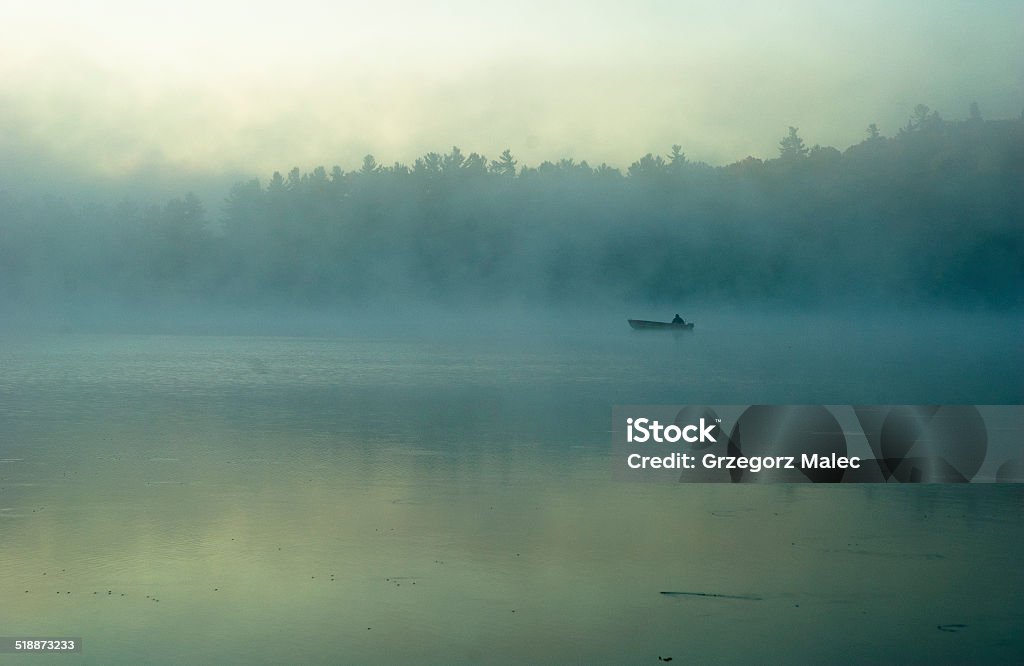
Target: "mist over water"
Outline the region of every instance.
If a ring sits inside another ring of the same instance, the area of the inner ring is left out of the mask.
[[[186,194],[163,203],[88,203],[56,188],[50,197],[0,190],[0,626],[7,635],[81,636],[84,663],[479,663],[641,663],[652,660],[885,663],[1014,662],[1023,652],[1022,492],[1018,485],[830,487],[630,484],[612,481],[611,414],[617,404],[1020,404],[1024,399],[1024,229],[1021,225],[1024,120],[985,120],[975,104],[968,119],[948,121],[921,104],[891,138],[871,124],[866,139],[843,150],[805,143],[795,126],[780,142],[778,159],[747,158],[719,168],[690,160],[678,145],[665,156],[646,154],[626,169],[565,159],[527,167],[508,150],[493,160],[455,148],[386,167],[368,154],[357,171],[321,167],[237,183],[223,202]],[[627,318],[668,322],[676,312],[696,325],[692,332],[630,330]]]
[[[440,308],[411,304],[388,311],[368,308],[326,313],[279,310],[235,314],[162,312],[73,324],[59,318],[34,327],[31,335],[7,331],[8,378],[29,351],[46,358],[53,351],[108,340],[102,348],[111,355],[130,354],[139,344],[159,351],[161,339],[195,346],[204,380],[222,383],[221,368],[234,362],[256,379],[279,355],[278,345],[306,343],[340,355],[348,349],[354,357],[309,356],[304,373],[293,367],[297,385],[326,383],[357,389],[362,375],[347,375],[344,363],[361,361],[358,350],[378,349],[379,379],[401,390],[418,386],[423,368],[444,368],[444,377],[429,375],[441,389],[472,385],[513,390],[517,382],[562,383],[612,402],[630,400],[697,403],[918,404],[941,403],[1014,404],[1024,395],[1017,364],[1024,360],[1023,317],[1014,313],[959,312],[939,310],[906,312],[853,310],[824,312],[678,308],[697,328],[690,334],[632,331],[626,318],[671,319],[673,309],[623,305],[587,310],[576,308]],[[58,355],[54,360],[69,381],[77,381],[82,372],[62,364],[67,359]],[[417,362],[391,371],[392,354],[401,352]],[[235,343],[267,345],[265,353],[236,351]],[[125,382],[124,368],[113,364],[105,380]],[[278,359],[278,369],[287,370],[295,360]],[[118,341],[133,341],[122,351]]]
[[[0,303],[11,320],[68,319],[68,326],[140,318],[188,322],[194,313],[226,319],[255,312],[335,317],[352,310],[432,306],[483,311],[499,308],[594,310],[616,306],[699,307],[821,312],[898,310],[1019,311],[1024,293],[1024,237],[1020,220],[1024,119],[985,120],[975,106],[967,120],[946,120],[921,103],[897,134],[885,138],[872,123],[864,140],[844,149],[807,144],[795,126],[779,143],[779,157],[765,160],[751,157],[720,167],[690,160],[678,144],[665,155],[645,154],[625,169],[566,158],[525,166],[508,149],[494,159],[454,147],[386,167],[367,154],[358,170],[321,167],[237,183],[223,201],[204,201],[190,192],[161,204],[128,200],[113,205],[68,199],[58,187],[47,197],[0,190]]]
[[[392,663],[396,660],[620,663],[673,655],[677,659],[735,659],[766,650],[784,660],[906,662],[905,643],[916,646],[910,661],[963,660],[1007,661],[1020,651],[1021,494],[1017,486],[805,488],[627,484],[611,481],[610,411],[612,404],[683,403],[1020,402],[1020,348],[1015,317],[929,314],[873,321],[847,316],[683,312],[696,331],[684,336],[631,332],[624,319],[659,312],[491,312],[486,316],[421,309],[394,315],[305,322],[306,335],[201,335],[77,333],[6,337],[0,355],[0,498],[2,623],[11,633],[80,635],[86,663],[282,661]],[[798,629],[813,614],[814,637]]]

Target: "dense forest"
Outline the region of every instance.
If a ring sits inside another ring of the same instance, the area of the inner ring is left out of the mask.
[[[424,155],[411,164],[380,165],[369,155],[357,171],[320,168],[236,184],[224,202],[205,203],[190,194],[163,204],[71,205],[57,191],[45,198],[0,191],[0,303],[11,308],[45,308],[103,301],[124,308],[159,305],[221,307],[295,305],[317,309],[400,299],[446,304],[512,301],[559,304],[609,300],[641,303],[750,302],[798,306],[939,304],[957,307],[1016,308],[1024,302],[1024,120],[984,120],[974,106],[968,119],[949,121],[920,105],[897,135],[885,137],[871,124],[863,141],[844,150],[807,144],[794,127],[780,140],[778,157],[765,160],[752,157],[719,168],[688,160],[679,145],[663,156],[647,154],[624,170],[567,159],[522,167],[508,150],[493,160],[457,149]]]

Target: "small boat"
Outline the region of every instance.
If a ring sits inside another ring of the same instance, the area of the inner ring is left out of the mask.
[[[694,322],[682,323],[661,322],[655,321],[628,319],[629,325],[635,330],[660,330],[683,331],[692,331],[694,327]]]

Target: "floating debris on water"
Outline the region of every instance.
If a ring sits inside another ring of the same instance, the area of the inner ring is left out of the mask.
[[[732,599],[737,600],[763,600],[763,598],[757,595],[735,595],[712,593],[678,591],[661,591],[659,594],[669,596],[688,596],[712,598]]]
[[[941,624],[936,627],[941,631],[953,633],[959,632],[960,630],[964,629],[969,625],[965,624]]]

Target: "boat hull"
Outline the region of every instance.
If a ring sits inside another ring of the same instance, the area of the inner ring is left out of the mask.
[[[692,331],[695,325],[692,322],[683,324],[643,320],[627,319],[629,325],[635,330],[665,330],[681,332]]]

